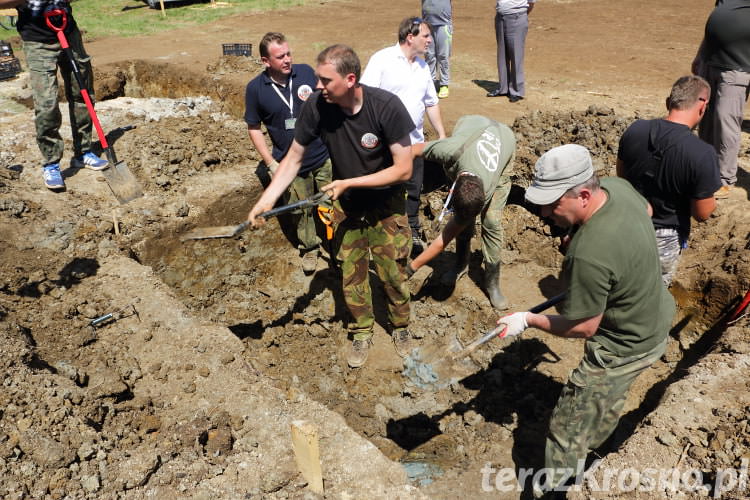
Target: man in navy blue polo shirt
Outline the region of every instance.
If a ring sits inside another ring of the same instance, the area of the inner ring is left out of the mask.
[[[268,32],[261,40],[259,50],[265,71],[250,81],[246,88],[246,102],[245,119],[252,142],[272,176],[278,167],[278,163],[286,154],[293,140],[296,119],[304,103],[316,88],[318,79],[309,64],[292,64],[292,55],[284,35],[276,32]],[[307,147],[299,173],[290,186],[285,197],[285,202],[290,203],[307,198],[319,191],[320,187],[331,182],[331,164],[327,150],[321,140],[317,139]],[[304,273],[312,273],[316,270],[320,241],[316,231],[314,209],[306,209],[301,215],[297,224],[298,247],[303,258],[302,264]],[[274,149],[269,151],[260,124],[265,126]]]

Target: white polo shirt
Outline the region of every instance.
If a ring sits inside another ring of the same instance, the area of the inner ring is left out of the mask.
[[[413,63],[409,62],[401,49],[400,44],[377,51],[371,58],[361,78],[360,83],[389,91],[398,96],[405,106],[416,127],[410,134],[412,144],[424,142],[423,128],[425,107],[436,106],[439,102],[429,67],[423,59],[417,57]]]

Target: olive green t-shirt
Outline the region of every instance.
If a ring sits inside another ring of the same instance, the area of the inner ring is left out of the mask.
[[[654,229],[646,210],[646,202],[627,181],[617,178],[603,178],[601,184],[608,195],[606,203],[578,229],[571,242],[563,262],[562,275],[567,287],[567,298],[561,309],[563,316],[571,321],[603,314],[599,328],[593,338],[616,356],[628,356],[641,354],[655,347],[666,338],[676,310],[674,300],[662,281]]]
[[[489,203],[503,173],[511,165],[515,147],[515,138],[511,129],[503,124],[480,115],[468,115],[460,118],[455,127],[452,136],[447,138],[428,142],[425,146],[423,156],[426,160],[435,162],[442,165],[450,179],[455,180],[460,173],[465,171],[476,175],[482,180],[485,197],[485,205]]]

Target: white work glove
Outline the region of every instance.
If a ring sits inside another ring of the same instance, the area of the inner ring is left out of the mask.
[[[527,317],[528,312],[516,312],[500,318],[497,323],[498,325],[505,324],[506,328],[499,333],[498,337],[501,338],[513,337],[518,335],[528,328]]]

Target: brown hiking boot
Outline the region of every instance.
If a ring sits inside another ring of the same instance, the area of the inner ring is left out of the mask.
[[[411,335],[407,329],[402,328],[393,331],[392,336],[395,349],[398,355],[403,358],[407,357],[415,346]]]
[[[317,267],[318,260],[319,254],[319,250],[316,248],[303,254],[302,259],[302,269],[305,274],[311,274],[316,271]]]
[[[347,359],[348,365],[352,368],[358,368],[364,365],[368,357],[370,347],[372,343],[372,339],[360,340],[355,339],[351,344]]]

